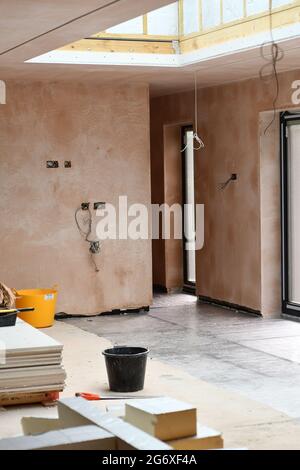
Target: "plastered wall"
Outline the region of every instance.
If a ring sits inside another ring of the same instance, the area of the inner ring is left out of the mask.
[[[181,155],[179,150],[181,143],[181,125],[191,124],[193,120],[191,111],[193,103],[193,98],[192,94],[168,96],[161,98],[152,100],[150,109],[151,151],[151,170],[152,204],[161,204],[166,203],[170,205],[182,202],[182,194]],[[161,240],[153,240],[153,284],[170,290],[182,287],[183,281],[183,268],[182,245],[179,240]]]
[[[170,207],[176,207],[177,204],[181,205],[183,200],[183,192],[181,172],[182,168],[182,162],[181,158],[178,158],[178,149],[181,145],[181,126],[178,125],[164,126],[164,152],[165,174],[169,176],[165,180],[164,188],[165,192],[165,202]],[[181,287],[183,283],[183,272],[182,268],[183,260],[183,245],[182,240],[174,238],[174,220],[172,217],[173,225],[171,222],[171,238],[166,240],[165,239],[166,265],[165,273],[166,279],[166,285],[168,290],[177,289]]]
[[[149,108],[148,88],[144,86],[121,86],[117,88],[92,84],[60,82],[53,83],[43,82],[36,83],[7,81],[7,104],[0,107],[0,163],[1,213],[0,236],[1,250],[0,279],[11,287],[22,288],[50,287],[57,283],[59,287],[59,302],[56,310],[76,314],[94,314],[114,309],[145,306],[150,304],[152,295],[151,241],[104,241],[102,253],[97,259],[100,269],[99,274],[95,272],[88,253],[88,245],[81,239],[74,222],[74,211],[83,201],[102,201],[117,204],[119,195],[127,195],[129,203],[150,203]],[[59,160],[62,167],[64,160],[72,160],[72,169],[46,169],[46,160]]]
[[[277,119],[269,131],[276,138],[276,142],[266,138],[263,145],[268,148],[266,158],[261,153],[261,125],[260,112],[271,110],[274,93],[274,86],[262,83],[259,78],[227,85],[199,90],[199,114],[200,132],[205,144],[205,149],[196,154],[196,191],[197,203],[205,203],[205,247],[197,253],[197,294],[214,299],[240,305],[267,314],[279,312],[280,304],[278,277],[280,270],[280,219],[274,215],[274,210],[280,212],[279,199],[280,187],[278,166],[279,162],[279,130]],[[151,179],[165,185],[169,177],[164,168],[163,128],[167,125],[192,122],[194,113],[193,93],[185,93],[155,98],[151,101],[151,141],[152,167],[155,172]],[[300,79],[300,70],[279,75],[280,93],[277,105],[278,109],[292,108],[292,81]],[[154,252],[154,279],[161,280],[157,267],[159,254],[167,250],[166,244],[162,240]],[[223,192],[219,191],[218,185],[227,180],[231,173],[238,173],[238,181],[232,184]],[[164,194],[158,184],[152,186],[153,197],[156,201]],[[158,172],[164,172],[164,177],[158,176]]]

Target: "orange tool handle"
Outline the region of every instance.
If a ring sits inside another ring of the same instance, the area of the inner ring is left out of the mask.
[[[99,394],[85,393],[76,393],[75,395],[76,397],[80,397],[89,401],[98,401],[102,399]]]

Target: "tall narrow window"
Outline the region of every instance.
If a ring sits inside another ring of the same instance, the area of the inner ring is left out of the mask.
[[[185,210],[184,211],[184,280],[185,286],[191,287],[195,287],[196,279],[196,263],[195,240],[195,231],[196,227],[195,214],[195,179],[194,156],[193,128],[183,128],[183,138],[185,150],[183,154],[183,191],[184,199],[183,201]]]

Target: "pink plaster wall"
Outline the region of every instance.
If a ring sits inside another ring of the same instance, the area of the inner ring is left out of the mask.
[[[260,140],[260,112],[271,110],[275,86],[263,84],[258,78],[246,81],[199,90],[199,115],[200,131],[206,145],[205,149],[196,155],[196,185],[197,203],[205,203],[205,248],[197,253],[197,294],[203,296],[240,305],[267,313],[276,307],[265,300],[270,297],[270,291],[266,293],[266,283],[269,283],[269,289],[278,289],[278,280],[263,275],[262,262],[269,263],[265,273],[273,270],[279,271],[278,218],[272,226],[276,236],[271,235],[272,224],[265,224],[261,229],[261,186],[267,179],[261,179]],[[187,123],[194,119],[193,93],[183,93],[153,99],[151,103],[151,132],[153,136],[161,136],[161,130],[166,124]],[[274,171],[274,161],[278,162],[278,144],[269,147],[268,159],[274,180],[264,192],[262,204],[266,200],[269,207],[278,207],[278,199],[279,189],[278,172]],[[300,79],[300,71],[294,71],[280,75],[280,94],[277,105],[281,109],[291,108],[292,82]],[[151,157],[159,161],[154,166],[163,170],[164,153],[162,141],[157,140]],[[232,173],[238,173],[238,181],[230,186],[223,192],[218,191],[218,184],[226,180]],[[160,189],[152,186],[153,197],[157,200]],[[268,208],[264,209],[263,216],[266,221]],[[161,241],[161,250],[165,250],[165,244]],[[269,231],[269,244],[265,241]],[[268,171],[266,164],[263,168],[264,173]],[[154,264],[159,262],[154,256]],[[277,127],[276,134],[278,139],[279,131]]]
[[[177,125],[164,126],[164,170],[165,179],[164,183],[165,199],[166,204],[170,207],[182,204],[183,197],[182,188],[182,161],[180,152],[181,140],[181,127]],[[183,284],[183,247],[182,240],[174,239],[174,219],[171,219],[171,238],[165,241],[165,249],[166,263],[165,267],[166,277],[166,283],[165,287],[169,290],[181,288]]]
[[[260,138],[260,175],[261,227],[261,312],[267,314],[277,314],[281,309],[281,200],[280,177],[280,138],[278,130],[280,125],[279,112],[277,112],[276,121],[269,131],[265,133],[265,130],[274,116],[273,111],[260,112],[259,130]]]
[[[177,203],[182,201],[182,174],[181,176],[180,132],[181,126],[190,124],[193,120],[191,111],[193,104],[193,97],[191,94],[170,95],[160,98],[152,99],[150,108],[151,152],[151,173],[152,203],[157,204],[162,204],[165,202],[169,204]],[[153,240],[153,280],[154,284],[164,287],[168,290],[182,287],[183,281],[183,268],[182,245],[179,241],[169,240]]]
[[[149,305],[152,297],[151,247],[150,241],[105,241],[99,259],[100,273],[94,273],[88,253],[88,245],[81,239],[74,222],[74,210],[84,201],[105,201],[116,205],[119,195],[127,195],[129,203],[150,203],[149,105],[148,90],[146,86],[125,86],[114,87],[70,82],[38,83],[12,81],[7,83],[7,104],[0,107],[0,124],[1,252],[0,279],[8,285],[17,288],[49,287],[55,284],[59,284],[59,301],[57,310],[75,314],[92,314],[116,309]],[[57,170],[46,169],[46,160],[59,160],[61,167]],[[64,160],[72,160],[72,169],[63,169]]]

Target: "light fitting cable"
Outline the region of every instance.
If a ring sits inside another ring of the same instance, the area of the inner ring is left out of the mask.
[[[194,77],[194,107],[195,115],[194,120],[195,130],[193,134],[193,150],[198,151],[203,148],[205,147],[205,145],[203,141],[200,137],[198,131],[198,87],[197,76],[197,72],[195,72]],[[181,153],[185,152],[187,148],[191,145],[187,142],[185,146],[181,151]]]
[[[260,50],[261,56],[267,63],[261,67],[259,74],[261,81],[269,85],[275,82],[275,92],[272,105],[273,107],[273,116],[270,122],[264,130],[265,135],[276,120],[276,110],[280,89],[277,67],[278,62],[284,58],[284,52],[279,46],[274,37],[273,26],[273,0],[269,0],[269,16],[270,42],[263,43]],[[270,52],[265,51],[270,47]]]

